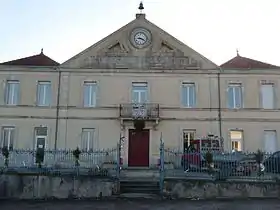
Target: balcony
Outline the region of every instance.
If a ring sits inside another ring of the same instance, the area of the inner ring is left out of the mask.
[[[142,104],[138,104],[133,103],[129,104],[121,104],[120,107],[120,118],[124,120],[158,120],[159,118],[159,104],[148,104],[146,103]]]

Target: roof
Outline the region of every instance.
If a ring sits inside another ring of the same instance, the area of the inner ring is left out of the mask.
[[[279,66],[277,66],[252,59],[240,56],[238,53],[237,56],[228,61],[221,65],[220,66],[221,68],[226,69],[275,69],[280,68]]]
[[[11,65],[28,66],[56,66],[60,65],[60,64],[47,56],[43,54],[43,49],[40,54],[35,55],[18,59],[16,60],[9,61],[2,63],[0,63],[0,65]]]

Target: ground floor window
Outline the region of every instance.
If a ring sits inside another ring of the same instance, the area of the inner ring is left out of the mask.
[[[94,138],[95,134],[94,136],[95,132],[95,129],[93,128],[83,128],[82,131],[81,148],[82,150],[87,151],[93,150],[96,149],[95,136]]]
[[[231,130],[229,136],[230,134],[231,150],[234,151],[242,151],[243,149],[243,131],[241,130]]]
[[[272,153],[277,151],[277,135],[275,130],[265,130],[264,133],[264,148],[265,152]]]
[[[39,127],[35,127],[35,149],[38,150],[36,149],[41,149],[45,150],[46,148],[46,143],[48,132],[48,128],[46,127],[41,126]]]
[[[14,146],[15,136],[15,127],[2,127],[2,134],[1,143],[0,147],[6,147],[10,150],[12,150]]]
[[[187,150],[191,144],[192,141],[194,140],[196,131],[194,130],[185,129],[184,131],[183,129],[183,150],[184,152],[187,151]]]

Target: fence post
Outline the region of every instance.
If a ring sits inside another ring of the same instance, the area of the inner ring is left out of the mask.
[[[116,178],[119,179],[120,177],[120,170],[121,166],[120,165],[121,151],[121,144],[119,143],[117,143],[117,163],[116,174]]]
[[[162,139],[162,135],[161,133],[160,144],[160,184],[159,182],[160,188],[160,192],[163,197],[164,183],[164,175],[165,177],[164,172],[164,143]]]

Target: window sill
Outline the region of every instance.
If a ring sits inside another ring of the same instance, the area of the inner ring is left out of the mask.
[[[197,109],[197,107],[193,107],[183,106],[180,108],[189,109]]]
[[[48,108],[53,107],[50,105],[40,105],[36,104],[35,106],[37,107]]]

